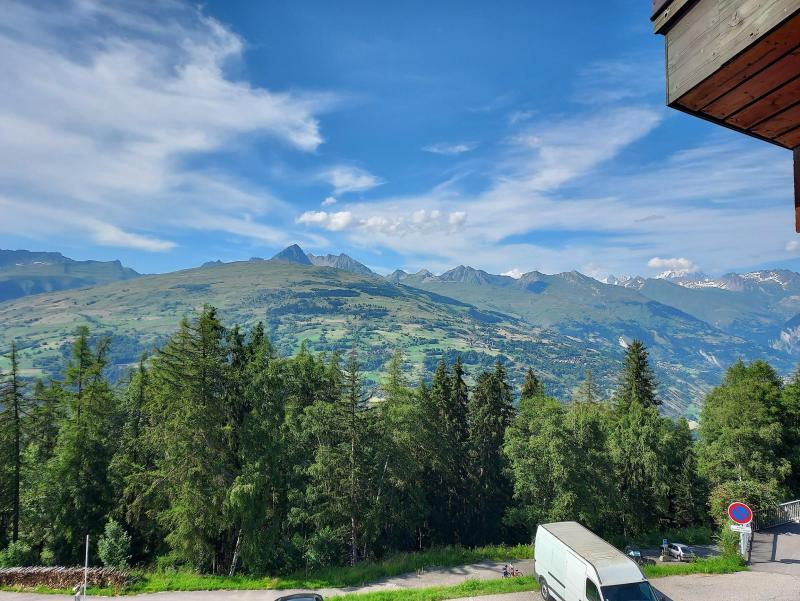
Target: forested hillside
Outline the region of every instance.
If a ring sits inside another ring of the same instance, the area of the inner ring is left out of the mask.
[[[795,362],[789,353],[723,331],[695,317],[622,287],[607,285],[576,273],[547,276],[533,272],[518,280],[461,267],[441,276],[407,276],[395,281],[368,274],[340,256],[334,258],[347,269],[315,266],[301,248],[289,248],[272,259],[210,264],[204,267],[73,290],[34,295],[0,304],[0,348],[8,348],[12,340],[18,340],[20,364],[26,376],[57,375],[69,350],[75,325],[87,325],[95,336],[111,336],[108,358],[111,380],[122,378],[141,355],[165,341],[181,318],[210,303],[219,308],[223,322],[251,327],[261,320],[277,350],[283,355],[295,354],[303,342],[313,352],[345,351],[356,342],[361,346],[365,378],[374,385],[380,380],[380,371],[396,348],[403,351],[414,379],[432,371],[443,356],[452,362],[458,353],[471,374],[490,367],[499,357],[506,365],[511,383],[521,385],[526,368],[533,367],[558,399],[567,400],[590,368],[601,391],[610,395],[627,345],[636,338],[646,343],[661,374],[662,412],[697,419],[704,394],[721,379],[725,367],[739,359],[769,358],[781,373],[789,373]]]
[[[366,383],[359,344],[346,353],[314,354],[304,347],[289,357],[276,352],[264,325],[224,327],[215,309],[208,307],[186,320],[150,357],[143,357],[122,384],[114,387],[107,378],[110,340],[79,327],[57,378],[28,382],[21,377],[14,345],[3,377],[0,452],[0,548],[9,547],[5,555],[31,563],[70,564],[81,561],[83,536],[104,533],[123,549],[122,563],[191,567],[207,572],[275,573],[322,566],[352,564],[400,550],[414,550],[443,544],[529,541],[537,522],[575,518],[604,535],[624,539],[661,528],[721,523],[727,503],[736,497],[761,508],[800,491],[800,380],[784,385],[767,363],[735,364],[704,404],[696,443],[685,420],[659,416],[657,379],[641,342],[629,344],[612,398],[600,395],[590,371],[569,405],[554,400],[534,370],[528,370],[520,390],[513,389],[503,362],[468,375],[460,358],[440,362],[428,379],[411,379],[403,354],[395,353],[380,369],[379,386]]]

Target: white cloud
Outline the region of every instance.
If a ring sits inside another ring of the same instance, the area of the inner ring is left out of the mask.
[[[88,220],[87,225],[92,231],[92,237],[94,241],[101,245],[108,246],[123,247],[148,251],[155,252],[165,251],[173,248],[177,245],[170,241],[161,240],[124,231],[113,225],[93,220]]]
[[[451,144],[443,143],[438,143],[425,146],[421,149],[425,151],[436,154],[451,156],[460,154],[474,150],[478,145],[474,142],[464,142],[462,143]]]
[[[334,194],[339,195],[349,192],[356,192],[369,190],[383,184],[384,181],[365,170],[352,166],[341,165],[326,170],[321,173],[321,178],[331,184],[333,187]]]
[[[66,236],[89,235],[96,243],[162,252],[173,244],[146,233],[191,227],[224,231],[225,226],[281,209],[281,203],[262,190],[249,188],[218,171],[195,172],[186,167],[184,157],[227,149],[242,135],[266,137],[301,151],[313,151],[323,142],[316,114],[331,106],[333,97],[317,94],[273,92],[230,77],[228,66],[242,57],[243,41],[220,23],[190,5],[177,2],[141,5],[134,3],[113,4],[92,0],[64,4],[56,11],[44,4],[9,1],[3,6],[3,27],[0,31],[0,68],[5,86],[0,98],[0,185],[8,196],[0,201],[0,232],[17,233],[21,216],[6,217],[10,204],[24,205],[41,216],[36,230]]]
[[[788,252],[796,252],[800,251],[800,241],[796,240],[792,240],[792,241],[787,242],[785,246],[785,250]]]
[[[507,276],[512,278],[517,279],[521,278],[524,273],[520,270],[518,268],[514,268],[510,270],[505,272],[502,272],[501,275]]]
[[[325,207],[333,205],[337,203],[337,199],[331,196],[328,196],[322,201],[321,206]]]
[[[448,219],[448,223],[452,226],[457,228],[462,226],[466,223],[467,215],[466,211],[454,211],[449,214]]]
[[[687,258],[668,258],[654,257],[649,260],[647,264],[649,268],[654,269],[678,272],[687,273],[696,273],[700,268]]]
[[[367,214],[357,217],[350,211],[333,212],[321,211],[306,211],[296,218],[296,223],[311,226],[316,226],[331,231],[353,230],[382,234],[388,236],[405,236],[415,233],[427,233],[434,232],[449,233],[462,226],[466,219],[466,213],[457,211],[445,216],[440,209],[418,209],[408,213],[390,218],[382,215],[371,215]]]
[[[307,211],[297,218],[297,223],[308,225],[318,225],[329,231],[338,231],[346,229],[353,224],[353,216],[351,212],[345,211],[331,213],[324,211]]]

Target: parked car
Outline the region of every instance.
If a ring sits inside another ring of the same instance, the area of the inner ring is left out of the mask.
[[[643,557],[640,549],[635,545],[629,545],[624,548],[624,553],[636,562],[637,564],[642,565],[643,561]]]
[[[317,593],[299,593],[282,596],[276,599],[275,601],[324,601],[323,597]]]
[[[668,555],[681,561],[689,561],[696,559],[696,555],[689,546],[681,543],[669,543],[667,550]]]

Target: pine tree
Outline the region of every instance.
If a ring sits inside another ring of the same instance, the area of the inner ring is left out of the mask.
[[[0,387],[0,399],[4,408],[0,416],[0,428],[5,435],[10,433],[10,455],[7,460],[12,467],[10,487],[11,495],[11,542],[15,542],[19,539],[21,507],[20,502],[23,446],[23,422],[29,415],[30,404],[24,394],[25,385],[20,377],[16,342],[12,342],[9,356],[11,367],[7,380]]]
[[[536,375],[532,368],[528,368],[525,375],[525,378],[521,392],[520,398],[523,399],[541,397],[545,395],[545,389],[543,384]]]
[[[616,399],[617,404],[625,406],[635,402],[643,406],[659,406],[661,402],[657,396],[657,384],[650,363],[647,349],[640,341],[634,340],[627,349],[618,389],[616,393]]]
[[[505,473],[506,462],[502,451],[506,429],[510,424],[514,414],[512,394],[502,363],[498,360],[493,371],[480,374],[469,402],[469,422],[470,432],[469,441],[471,457],[470,466],[473,486],[470,498],[472,511],[472,544],[484,544],[500,541],[502,520],[511,496],[511,487]]]
[[[225,345],[226,333],[213,307],[206,307],[194,321],[183,320],[178,331],[153,358],[149,378],[154,393],[147,397],[145,411],[148,427],[144,435],[145,444],[154,457],[154,466],[143,474],[145,482],[140,488],[145,495],[157,489],[164,494],[154,513],[161,527],[166,529],[166,542],[189,564],[219,573],[229,568],[234,552],[236,529],[231,523],[226,502],[234,479],[236,462],[232,446],[231,402],[228,394],[228,352]]]
[[[596,384],[594,381],[592,370],[586,370],[585,379],[575,391],[571,400],[576,403],[592,403],[600,401],[600,394]]]
[[[56,535],[49,543],[55,553],[57,562],[78,563],[81,556],[81,542],[86,534],[98,535],[113,504],[113,489],[108,470],[118,438],[115,398],[104,373],[107,362],[109,340],[103,337],[91,345],[88,328],[82,326],[78,328],[66,374],[66,392],[67,408],[61,424],[54,453],[47,466],[47,493],[51,524],[57,524]]]

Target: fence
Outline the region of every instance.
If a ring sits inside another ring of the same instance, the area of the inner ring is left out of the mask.
[[[781,504],[777,506],[755,512],[753,518],[753,530],[757,531],[792,522],[796,522],[800,523],[800,499]]]

